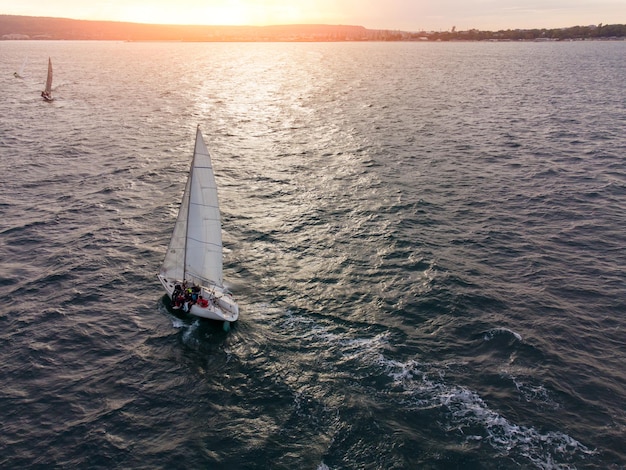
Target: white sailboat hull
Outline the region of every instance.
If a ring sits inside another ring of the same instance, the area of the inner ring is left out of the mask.
[[[196,303],[192,305],[188,312],[195,316],[208,319],[231,322],[237,321],[239,314],[239,309],[237,304],[229,293],[225,289],[218,286],[200,286],[201,290],[200,295],[206,299],[214,299],[213,301],[209,301],[207,306],[203,307]],[[182,284],[182,281],[165,279],[162,275],[158,275],[158,277],[171,300],[176,284]]]

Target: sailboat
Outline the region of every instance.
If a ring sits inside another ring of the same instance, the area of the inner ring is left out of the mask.
[[[24,78],[24,76],[23,74],[28,58],[27,56],[24,60],[20,69],[19,72],[14,72],[15,79],[16,78]]]
[[[45,90],[41,92],[41,94],[42,98],[46,101],[53,101],[54,98],[53,98],[51,94],[52,88],[52,82],[53,74],[51,60],[49,57],[48,64],[48,69]]]
[[[231,323],[238,319],[239,307],[223,283],[223,261],[221,227],[217,188],[210,156],[199,127],[196,132],[195,146],[189,174],[171,239],[163,262],[158,277],[171,300],[173,308],[181,308],[192,315],[213,320],[224,321],[224,330]]]

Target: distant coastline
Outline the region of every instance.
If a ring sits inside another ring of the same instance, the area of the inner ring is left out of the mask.
[[[575,40],[626,40],[626,24],[576,26],[553,29],[524,29],[489,31],[472,30],[458,31],[454,28],[449,31],[419,31],[415,32],[366,28],[361,26],[345,25],[320,25],[305,24],[262,26],[160,25],[122,22],[79,20],[60,18],[0,15],[0,40],[111,40],[136,41],[228,42],[288,42],[385,41],[552,41]]]

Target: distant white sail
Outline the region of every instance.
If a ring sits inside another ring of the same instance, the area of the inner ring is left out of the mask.
[[[17,78],[23,78],[24,76],[24,71],[28,58],[26,57],[23,62],[21,67],[18,72],[15,72],[14,75]]]
[[[48,67],[46,83],[45,88],[41,95],[46,101],[52,101],[53,99],[51,94],[52,88],[53,71],[50,57],[48,63]]]

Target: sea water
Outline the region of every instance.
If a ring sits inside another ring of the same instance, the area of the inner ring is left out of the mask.
[[[0,290],[1,468],[411,469],[416,468],[625,468],[625,429],[626,195],[626,42],[524,43],[184,43],[0,41]],[[220,325],[168,312],[157,277],[186,180],[196,126],[200,125],[213,158],[222,210],[225,279],[240,305],[240,320],[226,333]],[[53,103],[40,99],[49,56],[54,68]],[[13,77],[28,57],[23,80]]]

